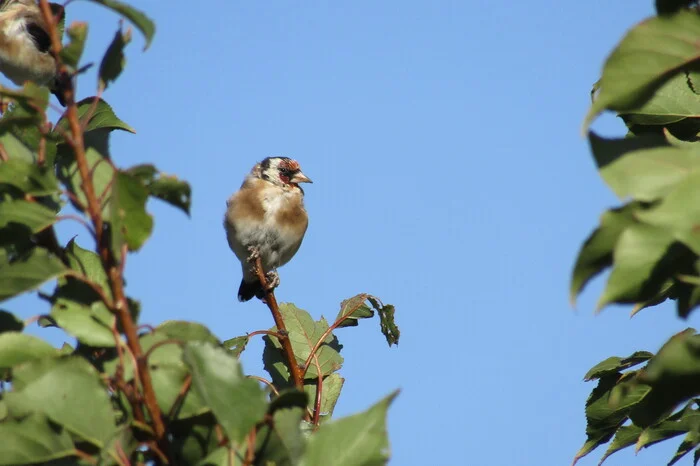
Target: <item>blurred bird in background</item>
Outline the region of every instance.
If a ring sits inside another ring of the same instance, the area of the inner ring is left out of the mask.
[[[308,225],[308,216],[303,204],[304,192],[298,183],[313,183],[302,171],[298,162],[286,157],[269,157],[254,166],[239,190],[229,198],[224,223],[229,246],[242,264],[243,275],[238,294],[238,300],[244,302],[255,296],[263,300],[266,291],[255,274],[251,261],[260,256],[269,289],[279,285],[279,277],[275,270],[289,262],[299,249]]]
[[[64,107],[63,89],[69,77],[59,75],[55,60],[50,53],[51,40],[36,0],[0,0],[0,71],[16,85],[23,85],[25,81],[31,81],[39,85],[46,85]],[[64,10],[62,6],[55,4],[50,4],[57,22],[63,20]]]

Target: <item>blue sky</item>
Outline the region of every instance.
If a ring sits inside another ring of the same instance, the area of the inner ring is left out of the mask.
[[[193,190],[192,218],[155,201],[148,208],[155,216],[154,238],[127,263],[128,294],[142,300],[144,323],[183,318],[203,322],[223,339],[273,325],[268,311],[260,302],[237,303],[240,266],[227,246],[221,223],[226,200],[255,162],[269,155],[294,156],[314,183],[305,190],[311,225],[296,259],[280,270],[279,300],[295,303],[315,316],[334,317],[342,299],[366,290],[395,305],[402,334],[400,347],[388,349],[375,321],[338,331],[346,362],[341,373],[347,378],[336,415],[361,411],[397,387],[403,389],[388,417],[394,465],[568,465],[585,439],[584,402],[593,385],[581,381],[588,368],[609,355],[625,356],[637,349],[656,351],[669,336],[695,322],[678,320],[669,304],[645,311],[630,321],[628,309],[611,307],[598,317],[592,314],[603,280],[595,280],[580,300],[576,313],[568,304],[568,283],[575,255],[604,209],[619,203],[598,177],[580,128],[601,63],[627,28],[653,12],[653,2],[478,2],[448,1],[258,2],[248,1],[184,2],[188,8],[172,7],[179,2],[144,1],[139,4],[157,23],[157,37],[145,55],[138,35],[129,49],[126,73],[105,95],[120,117],[137,129],[138,135],[113,134],[112,155],[123,168],[148,161],[191,182]],[[68,21],[86,19],[92,22],[85,60],[98,61],[118,22],[106,9],[76,1],[68,6]],[[669,443],[639,453],[624,451],[608,459],[609,465],[666,463],[677,445]],[[47,310],[31,295],[2,306],[27,317]],[[260,340],[248,347],[242,358],[247,372],[262,373]],[[620,122],[604,116],[593,127],[606,135],[623,134]],[[93,95],[94,71],[80,81],[80,96]],[[602,450],[581,461],[580,465],[596,465]],[[43,331],[58,345],[61,334]],[[77,240],[89,245],[86,233]]]

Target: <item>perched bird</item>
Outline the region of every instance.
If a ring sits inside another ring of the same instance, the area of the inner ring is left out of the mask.
[[[31,81],[39,85],[46,85],[57,98],[64,107],[63,90],[67,77],[59,76],[55,60],[50,53],[51,40],[36,0],[0,0],[0,72],[17,85],[23,85],[25,81]],[[64,16],[63,8],[59,5],[51,4],[52,10],[59,20]]]
[[[308,225],[308,217],[303,202],[304,192],[298,183],[313,183],[310,179],[302,173],[298,161],[285,157],[268,157],[256,165],[246,177],[240,189],[228,199],[224,223],[228,241],[230,247],[242,264],[243,276],[238,293],[238,301],[248,301],[254,296],[263,299],[265,291],[253,270],[251,260],[259,256],[270,287],[278,286],[280,280],[275,270],[290,261],[300,247]]]

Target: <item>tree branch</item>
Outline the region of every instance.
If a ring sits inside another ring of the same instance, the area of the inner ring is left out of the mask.
[[[280,312],[274,293],[274,289],[269,289],[267,280],[263,271],[261,258],[258,256],[255,261],[255,272],[265,292],[265,301],[272,314],[276,326],[279,334],[278,339],[283,348],[283,352],[285,355],[292,379],[296,388],[303,391],[303,374],[297,362],[288,334],[284,320]]]

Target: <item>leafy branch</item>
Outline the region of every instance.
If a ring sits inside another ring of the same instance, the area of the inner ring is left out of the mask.
[[[126,258],[126,243],[122,247],[119,261],[114,255],[105,232],[100,205],[96,193],[86,157],[83,135],[84,129],[81,124],[75,100],[75,91],[72,79],[67,79],[63,92],[66,107],[66,118],[70,127],[70,138],[65,139],[74,153],[75,157],[87,203],[88,213],[92,222],[97,242],[96,248],[109,281],[114,302],[110,310],[117,315],[126,337],[128,346],[136,361],[138,374],[143,388],[143,396],[149,412],[157,442],[163,443],[165,430],[146,360],[143,356],[135,324],[129,311],[129,306],[124,291],[123,274]],[[70,72],[62,60],[61,53],[63,46],[58,35],[57,25],[47,0],[40,0],[40,7],[44,21],[48,24],[51,41],[51,52],[56,62],[59,75],[68,75]],[[146,422],[144,414],[138,407],[133,406],[139,422]]]

